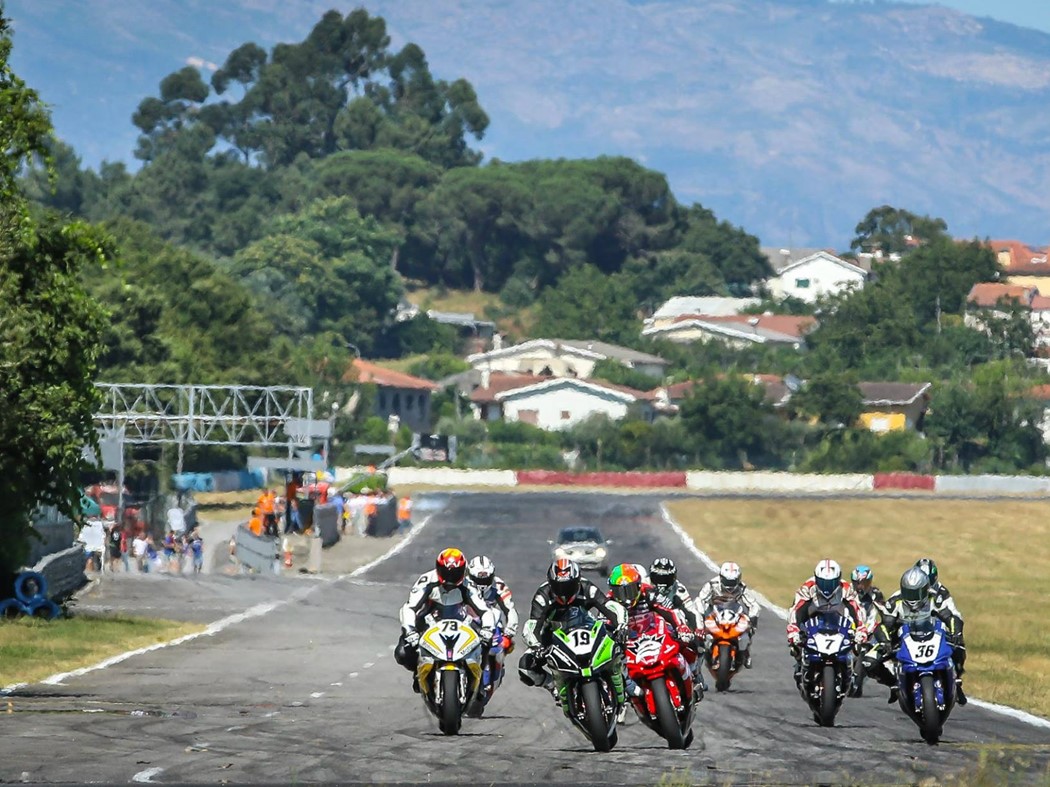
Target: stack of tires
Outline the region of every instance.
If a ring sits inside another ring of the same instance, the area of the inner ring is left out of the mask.
[[[47,597],[47,581],[42,573],[31,571],[21,573],[17,576],[14,584],[15,598],[0,601],[0,617],[9,619],[24,616],[51,619],[58,618],[61,614],[61,608]]]

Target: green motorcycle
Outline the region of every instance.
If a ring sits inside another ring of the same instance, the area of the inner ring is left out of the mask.
[[[612,749],[617,741],[616,723],[620,705],[617,699],[616,682],[622,680],[619,648],[614,641],[605,622],[594,618],[578,607],[571,607],[560,619],[552,621],[553,631],[552,644],[546,655],[546,665],[553,675],[563,710],[568,719],[587,736],[596,751],[606,752]]]

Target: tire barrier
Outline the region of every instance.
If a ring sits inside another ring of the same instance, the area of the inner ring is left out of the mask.
[[[932,475],[905,473],[876,473],[873,477],[873,489],[878,490],[910,490],[935,491],[936,485],[936,477]]]
[[[581,486],[634,487],[651,488],[684,488],[686,484],[686,472],[589,472],[579,473],[536,470],[534,471],[517,471],[516,476],[517,485],[558,485]]]
[[[27,609],[25,604],[17,599],[11,598],[0,601],[0,620],[5,619],[13,619],[28,614]]]
[[[376,506],[376,514],[367,523],[365,532],[367,536],[380,537],[388,537],[397,532],[398,526],[396,514],[398,502],[396,497],[386,499]]]
[[[40,598],[26,605],[26,615],[30,617],[52,620],[61,616],[62,612],[61,608],[54,602],[46,598]]]
[[[15,598],[26,605],[40,599],[47,600],[47,580],[42,573],[35,571],[26,571],[17,576],[14,583]]]
[[[313,524],[319,530],[323,549],[331,547],[341,539],[339,529],[342,511],[334,504],[327,503],[320,505],[314,505],[313,510]]]

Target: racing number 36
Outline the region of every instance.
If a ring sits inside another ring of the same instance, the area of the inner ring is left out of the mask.
[[[575,648],[589,647],[591,643],[591,633],[587,630],[573,630],[570,635],[572,642],[572,646]]]
[[[936,650],[934,644],[931,643],[925,644],[919,646],[915,649],[917,658],[922,659],[931,659],[935,656]]]

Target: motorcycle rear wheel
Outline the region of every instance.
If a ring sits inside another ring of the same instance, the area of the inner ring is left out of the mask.
[[[722,646],[718,652],[718,667],[716,675],[716,690],[720,692],[727,691],[730,686],[732,674],[733,663],[735,660],[735,654],[726,646]]]
[[[582,700],[585,706],[585,723],[595,751],[602,752],[609,752],[612,747],[608,726],[605,719],[601,697],[601,692],[598,683],[592,681],[584,684],[581,688]]]
[[[670,697],[666,683],[662,680],[657,680],[651,686],[660,734],[666,739],[669,749],[685,749],[685,736],[681,728],[678,716]]]
[[[837,675],[833,665],[828,664],[823,667],[823,681],[819,712],[819,722],[821,726],[830,727],[834,726],[837,709]]]
[[[441,672],[441,685],[442,689],[441,714],[439,718],[439,726],[442,733],[449,736],[459,734],[462,720],[462,710],[460,706],[459,691],[459,672],[455,670],[449,670]]]
[[[932,675],[923,675],[921,679],[922,707],[920,729],[922,737],[927,743],[932,745],[938,743],[942,732],[941,716],[936,703],[936,694]]]

